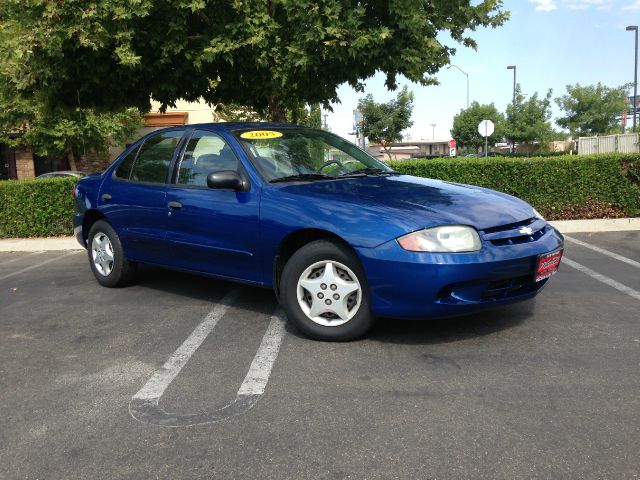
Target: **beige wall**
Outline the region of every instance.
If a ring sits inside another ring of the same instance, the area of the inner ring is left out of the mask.
[[[17,150],[15,154],[16,162],[16,173],[18,179],[26,179],[35,178],[35,171],[33,155],[31,151],[27,150]]]

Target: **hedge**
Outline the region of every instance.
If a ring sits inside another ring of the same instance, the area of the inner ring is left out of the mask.
[[[395,161],[389,164],[396,170],[407,174],[481,186],[515,195],[529,202],[549,219],[592,218],[630,216],[640,216],[640,154],[602,154],[590,156],[576,156],[513,158],[493,157]],[[0,181],[0,238],[72,235],[72,218],[75,208],[71,192],[76,179],[70,178],[61,179]]]
[[[602,154],[588,156],[567,155],[556,157],[507,158],[503,157],[418,160],[409,160],[390,162],[391,168],[406,174],[486,187],[514,195],[526,200],[550,220],[559,219],[640,216],[640,154]]]
[[[53,178],[53,179],[0,181],[0,238],[21,237],[59,236],[72,234],[72,218],[75,208],[72,191],[76,178]]]

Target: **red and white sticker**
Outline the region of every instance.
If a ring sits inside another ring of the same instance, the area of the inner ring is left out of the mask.
[[[535,282],[539,282],[552,276],[558,271],[563,253],[562,249],[550,253],[539,255],[536,268]]]

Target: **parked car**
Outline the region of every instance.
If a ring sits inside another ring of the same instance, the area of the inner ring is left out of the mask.
[[[430,318],[463,314],[535,297],[557,270],[563,250],[563,237],[527,203],[509,195],[478,187],[404,175],[396,172],[338,136],[319,130],[280,124],[248,123],[219,123],[171,128],[153,132],[129,147],[105,172],[80,179],[74,190],[77,208],[73,224],[78,241],[88,249],[89,264],[99,284],[116,288],[131,281],[138,263],[151,264],[273,289],[290,321],[309,337],[328,340],[349,340],[367,333],[375,317]]]
[[[86,174],[82,172],[74,171],[55,171],[53,172],[48,172],[40,175],[36,177],[36,179],[55,178],[70,177],[83,178]]]

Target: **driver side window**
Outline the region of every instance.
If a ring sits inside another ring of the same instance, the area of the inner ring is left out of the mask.
[[[207,187],[207,177],[210,173],[227,170],[239,171],[239,161],[227,143],[219,136],[211,132],[196,130],[192,135],[189,141],[181,161],[178,173],[177,184],[182,185],[203,186]]]

